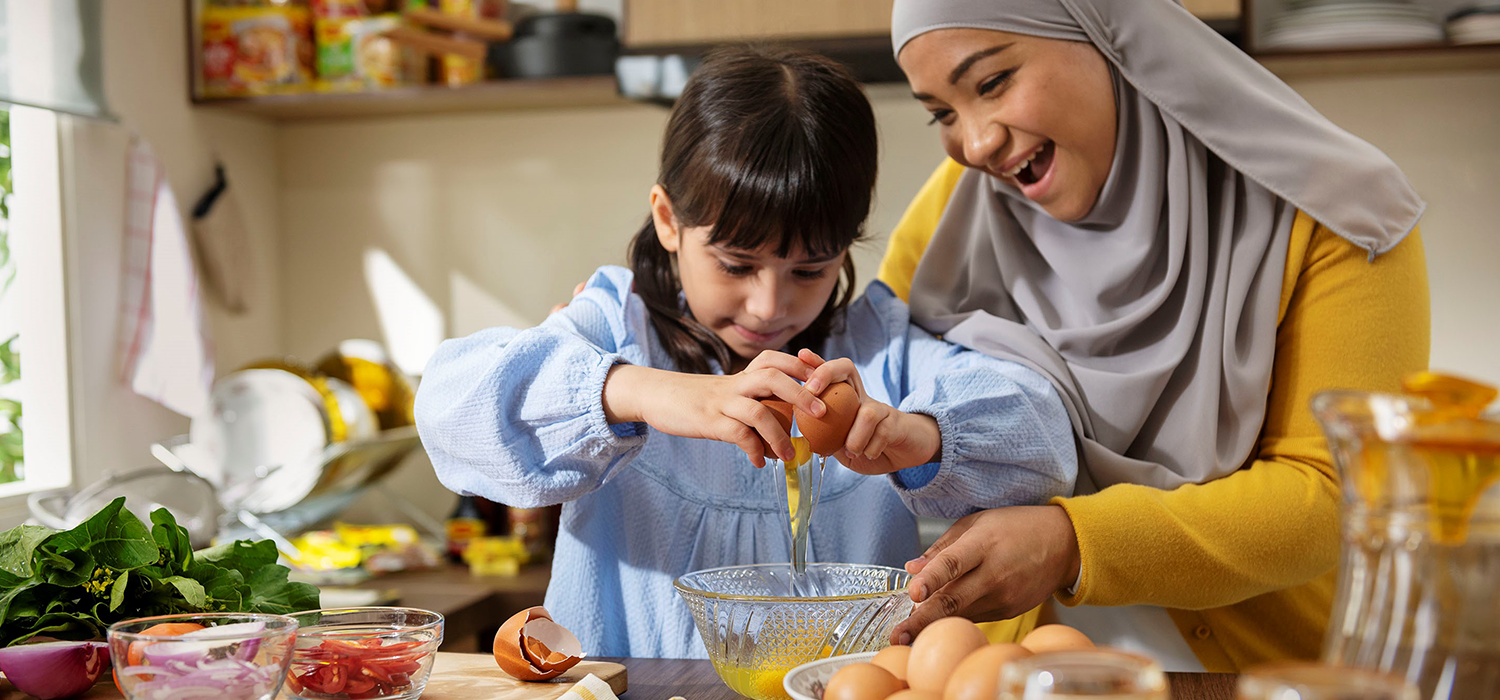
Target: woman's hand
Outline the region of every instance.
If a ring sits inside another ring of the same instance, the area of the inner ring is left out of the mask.
[[[1071,520],[1062,506],[1049,505],[999,508],[972,514],[957,521],[919,558],[907,563],[906,569],[914,575],[909,585],[910,597],[918,604],[911,616],[892,631],[891,643],[909,644],[925,626],[946,616],[957,615],[981,622],[1014,618],[1039,605],[1057,591],[1071,587],[1078,577],[1080,564],[1078,544]]]
[[[868,396],[853,362],[846,358],[826,361],[811,350],[803,349],[796,359],[812,369],[804,388],[814,395],[819,395],[829,385],[843,380],[854,386],[860,399],[860,407],[842,452],[836,455],[842,465],[855,472],[868,475],[881,475],[935,461],[941,457],[941,433],[935,419],[930,416],[903,412]]]
[[[759,402],[761,398],[776,397],[811,415],[820,416],[826,411],[825,405],[797,381],[807,379],[812,369],[791,355],[769,351],[762,353],[742,371],[733,375],[699,375],[620,364],[610,369],[603,390],[603,408],[609,423],[643,422],[664,433],[691,438],[713,439],[738,445],[755,465],[763,467],[765,458],[775,456],[787,461],[795,460],[795,448],[771,409]],[[761,437],[774,448],[775,455],[765,455]]]

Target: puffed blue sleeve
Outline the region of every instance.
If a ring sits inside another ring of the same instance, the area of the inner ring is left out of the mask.
[[[441,482],[456,493],[481,496],[515,507],[539,507],[573,500],[600,487],[645,446],[647,430],[643,423],[609,425],[603,412],[602,393],[607,372],[618,362],[646,363],[647,320],[642,302],[631,295],[632,274],[622,267],[601,267],[568,306],[531,329],[493,328],[442,343],[429,362],[416,395],[415,414],[420,437]]]
[[[856,345],[874,348],[884,341],[884,350],[875,354],[865,353],[861,372],[868,391],[872,379],[882,381],[893,406],[905,412],[926,414],[937,420],[942,438],[941,461],[896,472],[889,477],[906,504],[917,515],[954,519],[987,508],[1046,503],[1051,497],[1072,495],[1078,469],[1071,424],[1063,403],[1048,379],[1024,365],[991,357],[936,338],[910,322],[909,309],[883,283],[875,282],[868,287],[864,296],[849,308],[848,334]]]

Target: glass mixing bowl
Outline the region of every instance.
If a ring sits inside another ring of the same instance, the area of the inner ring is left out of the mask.
[[[688,605],[716,672],[734,692],[756,700],[787,700],[782,681],[788,669],[819,658],[878,650],[888,646],[891,630],[911,613],[913,604],[906,590],[911,576],[901,569],[872,565],[823,563],[807,565],[805,579],[793,581],[790,563],[725,567],[688,573],[673,584]],[[811,589],[820,595],[797,595]]]

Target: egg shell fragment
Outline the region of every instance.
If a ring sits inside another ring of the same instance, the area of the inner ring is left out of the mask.
[[[792,428],[794,416],[794,407],[788,402],[772,398],[760,399],[760,403],[770,409],[783,430],[789,437]],[[765,458],[770,459],[778,459],[770,443],[762,436],[761,441],[765,450]]]
[[[584,657],[580,642],[571,632],[554,622],[544,608],[538,606],[516,613],[500,627],[493,644],[493,655],[501,669],[516,679],[524,681],[544,681],[560,675],[578,663]]]

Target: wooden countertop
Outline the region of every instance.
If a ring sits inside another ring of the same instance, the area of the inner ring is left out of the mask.
[[[702,660],[632,659],[605,659],[623,664],[627,669],[628,689],[621,700],[665,700],[674,696],[681,696],[688,700],[744,700],[720,680],[709,661]],[[1234,700],[1236,674],[1185,673],[1168,673],[1173,700]]]

